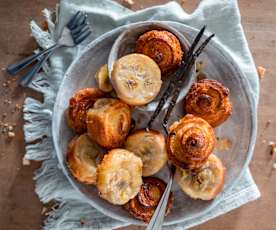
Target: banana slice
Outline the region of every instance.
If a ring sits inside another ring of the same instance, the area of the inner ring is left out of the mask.
[[[96,184],[96,169],[97,165],[103,156],[103,150],[95,143],[91,141],[87,134],[82,134],[82,135],[74,138],[69,144],[67,155],[67,160],[69,168],[73,176],[79,181],[88,184]]]
[[[112,87],[108,74],[108,68],[106,63],[105,65],[101,66],[99,70],[97,71],[95,76],[99,89],[100,89],[105,92],[111,92],[113,88]]]
[[[112,73],[112,78],[111,78],[113,86],[119,98],[128,104],[136,106],[143,105],[147,104],[155,98],[159,92],[162,84],[161,77],[161,73],[160,69],[154,60],[142,54],[131,54],[124,56],[115,62]]]
[[[97,169],[97,187],[99,192],[99,196],[113,204],[122,205],[126,203],[131,199],[135,197],[138,193],[142,184],[142,160],[134,154],[124,149],[113,149],[106,154]]]
[[[125,143],[125,148],[138,156],[142,159],[143,163],[143,176],[150,176],[156,173],[164,166],[167,161],[167,157],[166,144],[164,136],[160,133],[156,131],[150,130],[152,131],[139,130],[141,131],[137,131],[129,136],[128,137]]]
[[[175,178],[181,188],[186,194],[195,199],[210,200],[216,197],[221,191],[224,185],[225,169],[221,161],[218,157],[213,154],[211,154],[208,158],[207,162],[200,169],[194,170],[185,170],[178,167],[177,166]]]

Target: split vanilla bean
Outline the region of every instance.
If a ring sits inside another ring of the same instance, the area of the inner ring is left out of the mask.
[[[169,106],[168,108],[162,124],[163,127],[166,132],[167,133],[168,133],[167,129],[169,118],[174,107],[176,103],[180,93],[185,77],[190,71],[195,62],[196,58],[200,55],[206,46],[215,35],[213,34],[209,36],[191,56],[190,54],[190,57],[187,63],[183,69],[181,76],[177,82],[177,85],[175,91],[173,92],[173,96],[170,101]]]
[[[181,78],[183,75],[183,69],[186,69],[186,67],[190,59],[193,54],[194,50],[199,42],[204,33],[206,26],[203,26],[203,27],[197,35],[192,44],[190,48],[185,56],[182,61],[181,64],[177,70],[171,78],[171,79],[158,104],[148,123],[146,127],[146,130],[150,130],[152,123],[156,118],[157,117],[164,106],[166,102],[170,96],[177,83]]]

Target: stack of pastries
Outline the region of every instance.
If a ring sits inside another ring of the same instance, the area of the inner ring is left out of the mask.
[[[194,83],[183,102],[184,109],[187,114],[171,125],[167,138],[161,132],[154,130],[131,130],[132,111],[137,107],[145,105],[155,99],[159,93],[162,83],[161,76],[167,76],[179,66],[184,52],[178,39],[175,35],[167,31],[159,30],[153,30],[143,34],[137,39],[136,53],[126,55],[116,61],[111,76],[108,76],[107,65],[100,67],[95,76],[99,88],[86,88],[78,90],[70,100],[66,115],[68,126],[77,133],[68,145],[67,156],[68,167],[72,174],[79,182],[96,186],[101,198],[115,205],[121,205],[134,217],[145,222],[149,222],[166,187],[166,183],[160,178],[154,177],[164,166],[169,161],[176,166],[176,173],[175,178],[183,192],[195,199],[211,200],[223,189],[225,169],[218,157],[213,154],[216,139],[213,128],[227,119],[231,113],[231,103],[229,99],[229,90],[216,81],[207,79]],[[171,192],[166,213],[167,215],[173,206],[173,196]]]

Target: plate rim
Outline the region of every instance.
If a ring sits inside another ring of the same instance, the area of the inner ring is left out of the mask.
[[[251,133],[249,142],[247,150],[247,155],[246,159],[243,164],[240,174],[234,180],[231,185],[228,186],[227,190],[224,190],[222,194],[231,189],[239,180],[244,173],[247,168],[252,157],[256,139],[257,133],[257,109],[256,103],[250,93],[251,86],[243,71],[240,68],[238,64],[234,59],[230,53],[216,40],[213,40],[208,44],[217,48],[221,55],[222,55],[232,62],[235,69],[242,76],[241,80],[245,89],[245,94],[250,102],[251,122]],[[73,187],[87,203],[109,217],[131,224],[140,225],[147,225],[140,221],[133,218],[124,217],[106,209],[99,205],[95,203],[79,190],[66,170],[65,167],[61,167],[62,171],[69,181]],[[61,87],[65,80],[66,76],[70,75],[74,67],[81,57],[86,53],[93,47],[103,40],[117,32],[123,30],[129,26],[129,23],[115,28],[103,34],[94,40],[90,42],[72,62],[66,71],[60,85]],[[170,225],[179,223],[193,219],[205,214],[219,204],[220,199],[216,198],[218,199],[213,200],[209,207],[198,213],[194,215],[187,218],[183,217],[173,221],[165,221],[163,225]],[[54,133],[55,120],[55,116],[57,109],[57,100],[56,100],[54,104],[52,126],[52,134],[55,151],[59,164],[62,164],[62,160],[58,154],[59,150],[57,140]],[[149,20],[152,22],[167,23],[173,27],[175,27],[172,25],[185,27],[197,33],[198,29],[179,22],[158,20]],[[60,92],[61,92],[59,87],[56,97],[58,99]],[[141,22],[130,23],[133,24],[137,24]]]

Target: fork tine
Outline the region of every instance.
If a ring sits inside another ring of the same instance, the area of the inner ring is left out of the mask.
[[[74,39],[77,39],[79,37],[85,32],[89,30],[91,30],[89,26],[90,25],[86,25],[84,26],[77,29],[79,30],[72,31],[71,34]]]
[[[92,32],[90,29],[89,30],[85,30],[87,31],[81,33],[78,37],[74,39],[74,41],[76,45],[79,44],[85,40]]]
[[[81,12],[82,11],[78,11],[70,20],[67,24],[67,27],[70,28],[74,22],[77,17],[78,17]]]
[[[84,23],[83,22],[87,21],[86,20],[86,18],[85,14],[81,13],[81,16],[77,18],[75,22],[70,29],[74,29],[80,25]]]
[[[83,20],[78,23],[78,25],[82,25],[87,24],[87,14],[84,14]]]
[[[80,19],[82,22],[84,15],[81,11],[80,14],[78,14],[70,25],[70,27],[68,27],[70,30],[75,28],[79,23]]]
[[[89,25],[88,24],[84,24],[82,25],[81,25],[72,30],[71,31],[72,36],[76,36],[81,33],[88,29],[90,29]]]

